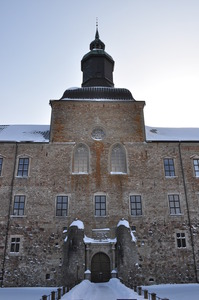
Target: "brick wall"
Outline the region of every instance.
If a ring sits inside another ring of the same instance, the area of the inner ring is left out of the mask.
[[[110,228],[110,238],[116,238],[116,227],[119,220],[124,217],[131,226],[136,226],[137,245],[130,256],[130,252],[124,257],[125,273],[120,266],[118,276],[122,275],[128,282],[132,277],[131,270],[135,263],[135,255],[138,259],[139,269],[137,281],[143,284],[152,283],[187,282],[196,282],[196,271],[199,267],[199,248],[198,235],[199,225],[198,221],[199,215],[199,179],[194,177],[193,166],[193,157],[199,154],[199,143],[154,142],[146,143],[143,122],[143,102],[118,103],[55,101],[51,102],[53,111],[51,133],[51,140],[49,144],[35,143],[0,143],[0,154],[4,159],[3,172],[0,178],[0,199],[1,203],[0,218],[1,231],[0,248],[1,261],[5,268],[4,286],[23,286],[25,281],[26,286],[45,286],[60,285],[63,281],[62,267],[64,258],[64,240],[63,227],[69,227],[74,219],[78,218],[84,222],[85,233],[88,237],[92,237],[92,229]],[[119,142],[124,146],[127,158],[127,174],[118,175],[110,174],[110,150],[113,144]],[[89,148],[89,173],[82,175],[72,174],[73,151],[76,145],[81,142],[85,143]],[[107,198],[107,217],[95,217],[94,210],[94,197],[95,193],[104,193]],[[28,178],[18,178],[14,169],[20,156],[26,156],[30,158],[30,168]],[[57,217],[55,209],[56,195],[67,195],[69,199],[68,217]],[[131,194],[141,195],[143,212],[142,216],[131,216],[130,211],[129,198]],[[16,194],[26,195],[25,215],[20,217],[12,215],[14,198]],[[170,215],[168,200],[168,194],[179,194],[182,215]],[[172,157],[175,163],[176,177],[167,179],[164,174],[163,158]],[[102,141],[96,141],[91,138],[92,129],[100,125],[107,134]],[[19,236],[21,240],[20,252],[16,254],[10,253],[10,240],[12,236]],[[178,249],[176,242],[176,232],[185,232],[187,248]],[[85,253],[81,250],[82,266],[85,262]],[[6,254],[4,257],[4,247],[7,238]],[[128,238],[125,246],[128,251]],[[77,272],[75,265],[71,270]],[[9,230],[5,231],[8,224]]]

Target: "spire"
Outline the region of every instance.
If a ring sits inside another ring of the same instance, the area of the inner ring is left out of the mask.
[[[105,50],[105,45],[99,38],[98,23],[98,17],[96,20],[96,29],[95,40],[90,43],[90,50],[97,49],[101,49]]]
[[[96,18],[96,29],[95,40],[98,40],[99,38],[98,25],[98,18]]]

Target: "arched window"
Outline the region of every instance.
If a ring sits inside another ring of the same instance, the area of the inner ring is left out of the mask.
[[[111,154],[111,173],[118,173],[120,174],[127,173],[126,158],[126,152],[124,148],[121,144],[116,144],[112,147]]]
[[[73,172],[75,173],[84,174],[89,172],[89,150],[87,146],[81,143],[77,145],[74,151],[74,157]]]

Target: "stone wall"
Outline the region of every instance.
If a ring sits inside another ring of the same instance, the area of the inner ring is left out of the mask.
[[[84,230],[80,229],[76,226],[71,226],[68,231],[67,238],[67,239],[64,244],[63,253],[64,256],[62,270],[62,278],[63,286],[73,286],[73,285],[78,283],[84,279],[85,265],[85,245],[83,240],[84,236]]]

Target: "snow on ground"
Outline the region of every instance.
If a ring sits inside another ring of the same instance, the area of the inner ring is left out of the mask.
[[[47,295],[51,294],[51,291],[55,291],[58,289],[54,287],[25,287],[23,288],[0,288],[0,299],[3,300],[39,300],[41,299],[43,295]]]
[[[158,297],[164,298],[168,298],[170,300],[198,300],[199,298],[199,284],[166,284],[164,285],[155,285],[142,287],[143,289],[147,289],[149,292],[150,293],[156,293]]]
[[[140,296],[132,290],[126,287],[117,279],[112,279],[106,283],[100,283],[94,284],[87,280],[83,281],[63,296],[61,300],[105,300],[128,299],[132,299],[143,300],[144,298]],[[170,300],[199,300],[199,284],[166,284],[164,285],[159,285],[143,286],[142,288],[147,290],[151,293],[156,293],[158,297],[164,298],[168,298]],[[0,288],[0,300],[40,300],[42,297],[42,295],[49,295],[53,290],[57,291],[57,288],[47,287],[49,288],[44,287],[36,288]]]
[[[118,279],[112,279],[106,283],[100,283],[94,284],[87,280],[85,280],[75,287],[69,292],[63,296],[61,300],[106,300],[129,299],[135,299],[140,300],[144,298],[122,284],[120,282]],[[151,293],[156,293],[157,296],[161,298],[166,298],[170,300],[199,300],[199,284],[166,284],[164,285],[155,285],[142,287],[143,290],[146,289]]]
[[[132,290],[128,288],[124,285],[117,279],[112,279],[108,282],[102,283],[92,283],[88,280],[85,280],[75,287],[70,291],[63,296],[61,300],[106,300],[127,299],[132,299],[143,300],[144,298],[136,293]]]

